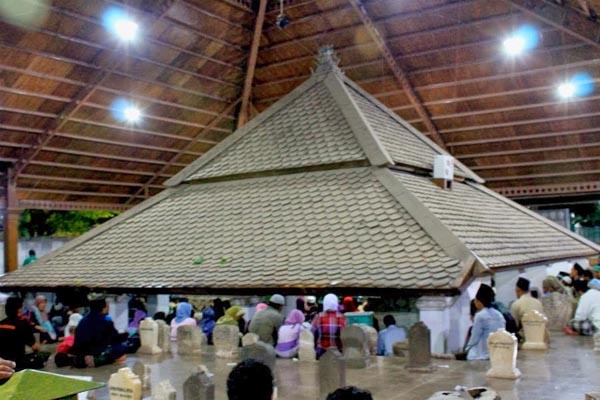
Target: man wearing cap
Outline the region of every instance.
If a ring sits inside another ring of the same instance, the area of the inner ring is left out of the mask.
[[[488,335],[500,329],[506,329],[506,323],[503,315],[497,310],[493,308],[492,304],[495,298],[495,294],[492,288],[485,284],[481,284],[476,294],[474,304],[476,309],[476,313],[473,320],[473,324],[469,340],[465,347],[467,354],[467,360],[485,360],[489,359],[489,352],[487,343]]]
[[[313,318],[320,312],[316,303],[316,297],[314,296],[306,296],[305,315],[305,322],[312,323]]]
[[[517,324],[520,333],[520,337],[523,338],[522,327],[522,317],[528,312],[532,310],[536,310],[545,315],[542,303],[537,299],[531,296],[529,292],[530,282],[527,278],[519,277],[516,284],[515,292],[518,299],[510,306],[510,312]]]
[[[260,340],[273,346],[277,343],[278,329],[283,323],[284,317],[281,313],[285,304],[285,300],[283,296],[279,294],[275,294],[270,297],[267,308],[256,313],[252,319],[249,326],[249,332],[257,334]]]
[[[564,329],[564,332],[568,334],[578,334],[590,336],[597,332],[600,328],[600,279],[592,279],[589,283],[589,290],[585,291],[581,296],[575,313],[574,319],[569,322],[569,327]]]

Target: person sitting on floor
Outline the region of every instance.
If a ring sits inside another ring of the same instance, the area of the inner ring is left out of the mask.
[[[227,390],[228,400],[272,400],[274,390],[273,386],[274,378],[270,368],[266,365],[254,359],[247,359],[237,364],[231,371],[227,379]]]
[[[65,336],[64,340],[58,344],[56,350],[56,354],[54,358],[57,367],[61,367],[75,364],[74,363],[73,356],[69,354],[74,344],[76,328],[76,326],[69,326],[69,336]]]
[[[207,344],[212,345],[213,343],[212,337],[212,333],[216,324],[215,313],[214,309],[210,306],[206,306],[202,311],[202,317],[198,324],[201,329],[206,336],[207,340]]]
[[[123,344],[129,335],[127,333],[121,334],[116,330],[112,321],[107,318],[108,310],[108,306],[104,298],[92,300],[90,303],[90,312],[84,316],[78,325],[75,332],[75,338],[71,353],[75,355],[75,366],[83,368],[86,367],[93,367],[112,363],[116,361],[120,362],[125,360],[126,346]]]
[[[285,298],[279,294],[275,294],[270,297],[267,308],[255,314],[252,319],[249,326],[249,332],[257,334],[260,340],[273,346],[277,343],[277,339],[279,327],[283,324],[284,318],[281,313],[285,304]]]
[[[372,394],[368,391],[360,389],[354,386],[345,386],[347,387],[340,388],[328,394],[325,400],[373,400]]]
[[[304,314],[301,310],[296,309],[291,311],[285,320],[284,324],[279,328],[278,335],[278,340],[275,349],[277,356],[284,358],[289,358],[296,357],[298,353],[300,345],[300,334],[303,328]]]
[[[378,336],[377,347],[377,355],[386,356],[393,356],[393,344],[397,342],[406,340],[407,337],[405,329],[397,326],[394,316],[387,314],[389,315],[384,316],[383,321],[386,328],[379,332]]]
[[[544,311],[542,303],[537,299],[531,296],[529,292],[530,286],[530,281],[524,277],[519,277],[516,284],[515,292],[518,299],[514,301],[510,308],[510,313],[516,322],[519,332],[517,336],[522,340],[524,339],[524,334],[522,328],[522,319],[525,314],[533,309],[544,315]]]
[[[47,343],[53,343],[56,341],[57,337],[54,327],[49,319],[46,311],[47,301],[46,297],[42,295],[35,296],[34,304],[29,315],[30,321],[35,330],[40,334],[40,341],[42,344]]]
[[[495,332],[499,329],[504,329],[506,325],[504,317],[499,311],[492,307],[492,303],[494,299],[495,295],[492,288],[485,284],[481,284],[475,296],[475,305],[477,312],[474,318],[470,337],[465,349],[467,352],[467,360],[485,360],[489,359],[489,355],[487,341],[489,334]]]
[[[193,310],[191,304],[185,301],[181,301],[183,302],[178,303],[176,307],[175,317],[172,320],[170,325],[171,327],[170,337],[171,341],[177,341],[177,329],[181,326],[196,326],[197,322],[192,316],[192,312]]]
[[[589,290],[585,291],[581,296],[573,320],[571,320],[568,327],[564,331],[568,334],[579,334],[581,335],[590,336],[597,332],[600,328],[600,279],[592,279],[589,283]]]
[[[34,352],[40,351],[40,345],[36,342],[31,325],[27,321],[23,319],[23,299],[16,297],[9,297],[6,302],[5,309],[6,318],[0,322],[0,357],[6,360],[14,361],[16,364],[15,370],[33,368],[26,357],[26,346],[31,347]]]

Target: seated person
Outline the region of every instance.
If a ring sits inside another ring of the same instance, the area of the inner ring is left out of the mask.
[[[329,393],[326,400],[373,400],[372,394],[368,391],[362,390],[356,387],[352,386],[347,386],[342,388],[337,389],[333,392]]]
[[[590,336],[597,332],[600,328],[600,279],[592,279],[589,283],[589,288],[586,292],[583,287],[578,287],[576,284],[575,288],[580,292],[583,292],[580,297],[579,302],[575,314],[574,319],[570,321],[569,326],[565,329],[565,333],[570,334],[579,334],[581,335]]]
[[[23,319],[23,299],[16,297],[9,297],[6,302],[5,308],[6,318],[0,322],[0,357],[6,360],[12,361],[16,363],[16,371],[34,367],[28,361],[26,354],[26,346],[31,347],[34,352],[39,351],[40,347],[36,342],[31,325],[27,321]]]
[[[296,357],[298,353],[300,345],[300,334],[303,328],[304,314],[301,310],[296,309],[291,311],[278,331],[278,340],[275,349],[277,356],[284,358],[289,358]]]
[[[231,371],[227,380],[227,390],[228,400],[272,400],[274,391],[273,386],[274,378],[269,367],[262,363],[253,359],[247,359],[237,364]]]
[[[329,293],[324,297],[323,306],[323,311],[315,316],[312,323],[312,329],[316,339],[316,355],[318,360],[328,349],[336,349],[341,352],[343,351],[343,345],[341,339],[341,331],[346,325],[346,317],[338,311],[339,301],[337,295]]]
[[[65,336],[64,340],[57,345],[56,352],[54,359],[57,366],[61,367],[75,364],[74,363],[74,356],[70,355],[70,352],[74,344],[75,336],[76,326],[69,326],[69,335]]]
[[[396,326],[396,322],[393,316],[388,314],[384,317],[383,321],[386,328],[379,332],[378,336],[377,347],[377,355],[388,356],[393,356],[393,344],[400,341],[406,340],[407,337],[406,332],[403,328]]]
[[[489,355],[487,341],[489,334],[495,332],[499,329],[504,329],[506,324],[503,315],[497,310],[492,307],[492,305],[495,295],[492,288],[488,285],[482,284],[476,294],[475,301],[475,305],[477,312],[474,317],[471,335],[466,347],[467,355],[467,360],[485,360],[489,359]]]
[[[217,320],[216,325],[228,325],[237,326],[240,333],[244,334],[246,323],[243,317],[245,315],[245,311],[239,306],[230,306],[225,312],[225,314]]]
[[[107,318],[108,306],[105,299],[95,299],[90,302],[90,311],[79,323],[75,332],[75,338],[71,353],[76,356],[76,367],[93,367],[112,363],[116,361],[121,361],[125,360],[126,349],[123,343],[128,337],[128,333],[119,334],[115,328],[113,322]]]
[[[54,327],[49,319],[46,311],[47,301],[46,297],[42,295],[37,295],[34,301],[34,305],[29,315],[30,321],[36,331],[40,333],[40,341],[42,344],[47,343],[52,343],[56,341],[57,337]]]
[[[192,316],[192,306],[187,302],[183,301],[178,303],[176,307],[175,317],[172,320],[170,325],[171,327],[170,337],[171,341],[177,341],[177,329],[181,326],[196,326],[197,322]]]

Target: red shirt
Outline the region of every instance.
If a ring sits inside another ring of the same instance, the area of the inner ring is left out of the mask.
[[[346,318],[340,313],[336,311],[320,312],[314,319],[312,323],[313,328],[317,331],[318,339],[317,348],[325,350],[332,347],[337,347],[338,351],[342,351],[341,331],[346,325]]]

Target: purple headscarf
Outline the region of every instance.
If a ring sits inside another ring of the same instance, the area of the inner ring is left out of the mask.
[[[302,324],[304,321],[304,314],[299,310],[295,309],[290,312],[285,320],[285,324],[287,325],[291,325]]]

